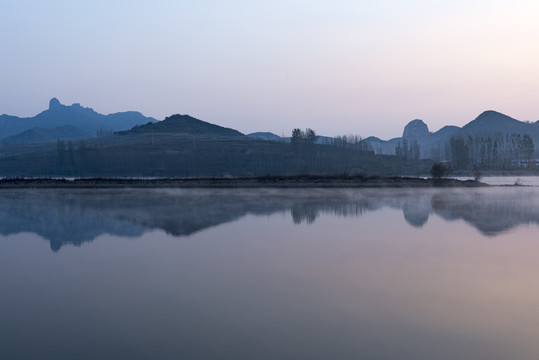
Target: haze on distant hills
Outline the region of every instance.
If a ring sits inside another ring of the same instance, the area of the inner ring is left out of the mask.
[[[0,148],[0,176],[31,176],[118,177],[178,177],[283,175],[313,173],[318,174],[355,174],[362,173],[391,174],[399,167],[399,161],[393,156],[375,156],[372,151],[343,143],[338,146],[329,146],[316,143],[315,138],[301,138],[296,141],[280,142],[263,140],[246,136],[236,130],[209,123],[187,115],[173,115],[159,122],[150,122],[133,127],[129,130],[118,131],[105,136],[77,141],[59,141],[40,144],[29,144],[5,141]],[[423,172],[428,164],[419,163],[406,166],[408,171]],[[57,106],[53,101],[51,108]],[[27,133],[19,136],[31,136]]]
[[[161,121],[146,117],[136,111],[104,115],[76,104],[66,106],[52,98],[48,109],[32,118],[21,118],[5,115],[0,116],[0,132],[4,137],[0,144],[0,176],[212,176],[288,175],[297,174],[423,175],[428,173],[434,161],[447,161],[456,170],[470,171],[474,167],[487,170],[513,170],[517,167],[531,167],[535,170],[534,143],[539,144],[539,123],[525,123],[494,111],[487,111],[463,127],[446,126],[433,134],[422,120],[416,119],[406,125],[402,137],[385,141],[375,137],[363,139],[356,135],[332,137],[321,136],[301,137],[283,137],[267,132],[261,132],[245,135],[238,131],[197,119],[188,115],[172,115]],[[307,133],[297,129],[297,134]]]
[[[22,118],[8,115],[0,115],[0,141],[5,140],[10,143],[33,143],[54,142],[58,140],[75,140],[95,137],[101,133],[105,134],[115,131],[127,130],[135,126],[157,121],[153,118],[147,117],[136,111],[121,112],[105,115],[97,113],[93,109],[84,107],[77,103],[67,106],[60,103],[58,99],[52,98],[49,103],[49,108],[33,117]]]
[[[35,127],[24,131],[16,135],[6,137],[2,140],[4,144],[29,144],[48,143],[55,142],[59,140],[72,141],[84,139],[90,137],[88,133],[78,128],[71,125],[62,125],[64,126],[59,126],[52,129],[47,129],[39,127]]]
[[[427,125],[421,120],[417,119],[410,122],[405,126],[402,137],[392,139],[385,141],[373,136],[369,137],[365,139],[377,154],[394,154],[399,143],[406,141],[409,145],[413,140],[418,142],[420,149],[420,158],[425,159],[431,159],[438,155],[443,154],[445,145],[449,142],[452,136],[493,136],[497,134],[504,136],[511,134],[526,134],[530,136],[535,144],[539,144],[539,121],[533,123],[523,122],[498,112],[490,110],[482,113],[475,119],[461,128],[456,126],[446,126],[435,132],[430,132]]]
[[[256,132],[252,133],[246,135],[251,138],[258,139],[272,141],[283,141],[285,137],[282,137],[270,132]]]

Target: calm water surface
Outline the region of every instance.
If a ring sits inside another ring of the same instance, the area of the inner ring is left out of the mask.
[[[539,359],[539,187],[464,189],[260,190],[23,190],[0,191],[0,359]]]
[[[515,185],[515,184],[527,186],[539,186],[539,176],[488,176],[480,178],[480,181],[490,185]],[[472,177],[457,177],[457,179],[466,180],[474,179]]]

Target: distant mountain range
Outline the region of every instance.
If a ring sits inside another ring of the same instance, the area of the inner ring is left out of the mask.
[[[478,117],[461,128],[456,126],[446,126],[435,132],[430,132],[427,125],[421,120],[416,119],[410,122],[405,126],[402,137],[392,139],[385,141],[373,136],[366,138],[365,141],[368,142],[376,154],[385,154],[389,155],[394,154],[397,145],[405,140],[409,143],[414,140],[418,142],[420,149],[420,158],[433,158],[434,153],[443,153],[443,148],[449,141],[452,136],[464,136],[468,135],[475,136],[479,135],[488,136],[492,136],[496,134],[500,134],[504,136],[508,134],[528,134],[533,140],[536,145],[536,154],[539,149],[539,121],[533,123],[523,122],[498,112],[490,110],[482,113]]]
[[[256,140],[264,140],[274,142],[290,142],[290,137],[282,137],[270,132],[257,132],[245,135],[236,130],[209,123],[187,115],[173,115],[161,121],[145,116],[138,112],[132,111],[103,115],[76,103],[69,106],[63,105],[54,97],[50,101],[48,109],[33,117],[26,118],[4,115],[0,115],[0,143],[9,145],[51,143],[60,140],[73,141],[98,137],[104,135],[126,135],[130,138],[143,135],[192,136],[211,138],[223,137],[228,138],[237,138],[241,137]],[[503,137],[513,134],[528,134],[535,144],[539,144],[539,122],[532,123],[520,121],[495,111],[490,110],[482,113],[474,120],[462,127],[446,126],[435,132],[431,132],[426,124],[421,120],[417,119],[410,122],[405,126],[402,137],[385,140],[372,136],[364,139],[362,149],[372,149],[376,154],[387,155],[394,155],[399,144],[416,144],[419,148],[419,158],[424,159],[444,158],[447,146],[452,136],[494,136]],[[339,139],[325,136],[317,136],[316,143],[326,145],[339,145]],[[539,154],[539,145],[535,149]]]
[[[500,134],[504,136],[508,134],[529,134],[536,146],[536,153],[539,153],[539,121],[532,123],[520,121],[498,112],[490,110],[482,113],[474,120],[462,127],[448,125],[435,132],[431,132],[426,124],[421,120],[417,119],[411,121],[405,126],[402,137],[395,138],[388,140],[383,140],[374,136],[363,139],[376,154],[389,155],[395,155],[397,145],[405,140],[410,144],[413,141],[417,141],[420,147],[420,159],[432,159],[434,154],[439,154],[443,155],[445,144],[447,144],[452,136],[464,136],[469,135],[474,136],[481,135],[486,136]],[[257,132],[246,135],[249,137],[271,141],[280,141],[289,142],[291,137],[282,137],[270,132]],[[316,142],[320,144],[332,145],[335,141],[334,137],[318,136]]]
[[[107,115],[99,114],[92,109],[83,107],[78,102],[70,106],[62,105],[56,98],[52,98],[49,103],[49,108],[33,117],[22,118],[8,115],[0,115],[0,141],[7,143],[38,143],[53,142],[59,140],[76,140],[95,137],[100,133],[111,133],[115,131],[127,130],[137,125],[156,122],[154,118],[144,116],[140,113],[135,111],[121,112]]]

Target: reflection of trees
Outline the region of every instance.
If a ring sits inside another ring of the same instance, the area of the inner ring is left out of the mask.
[[[318,209],[316,207],[310,206],[294,205],[291,210],[291,215],[294,223],[299,224],[304,221],[308,224],[313,224],[316,219],[319,215]]]
[[[263,215],[289,211],[295,224],[311,224],[323,213],[346,217],[359,217],[364,213],[386,207],[402,210],[405,220],[412,226],[423,227],[432,212],[447,220],[463,219],[487,236],[496,235],[520,224],[539,223],[539,204],[535,202],[537,190],[530,188],[507,189],[507,188],[453,190],[403,189],[299,189],[263,190],[259,189],[187,190],[38,190],[20,190],[0,192],[0,233],[6,235],[24,232],[33,232],[49,240],[52,249],[56,251],[66,244],[80,245],[104,234],[133,237],[152,229],[159,229],[174,236],[188,236],[204,229],[236,220],[248,214]]]

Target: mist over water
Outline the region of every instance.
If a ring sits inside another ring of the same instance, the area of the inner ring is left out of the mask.
[[[528,187],[464,189],[234,189],[212,190],[161,189],[141,190],[13,190],[0,192],[0,279],[3,305],[0,309],[0,353],[3,359],[64,358],[121,358],[144,359],[154,358],[317,359],[428,359],[531,359],[538,354],[539,317],[534,310],[539,301],[538,260],[539,188]]]

